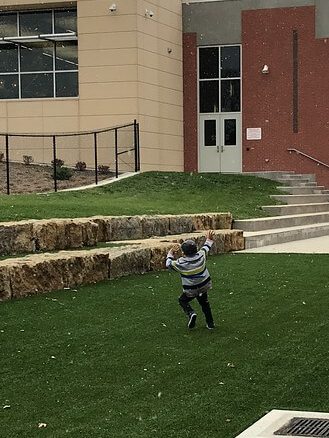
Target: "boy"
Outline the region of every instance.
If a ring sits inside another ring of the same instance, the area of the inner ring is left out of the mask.
[[[180,273],[182,281],[183,292],[179,298],[179,303],[188,317],[188,328],[191,329],[195,327],[197,315],[189,303],[195,298],[198,300],[206,319],[206,327],[210,330],[214,328],[214,323],[210,306],[208,299],[208,291],[212,286],[210,275],[206,266],[206,257],[213,243],[214,232],[210,229],[207,233],[206,242],[199,251],[193,240],[187,240],[181,245],[177,244],[168,252],[166,260],[166,267]],[[174,256],[173,255],[181,249],[184,255],[176,261]]]

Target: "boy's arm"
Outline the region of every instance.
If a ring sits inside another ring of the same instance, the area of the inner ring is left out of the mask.
[[[177,244],[169,250],[166,259],[166,267],[169,268],[176,270],[178,270],[176,266],[175,259],[175,253],[176,253],[180,250],[180,246],[181,245]]]
[[[214,235],[214,231],[212,230],[208,230],[206,236],[206,240],[204,244],[201,249],[202,250],[204,251],[206,256],[207,256],[214,242],[213,239]]]

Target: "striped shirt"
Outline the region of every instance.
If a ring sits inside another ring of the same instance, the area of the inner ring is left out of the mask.
[[[203,292],[211,287],[211,280],[209,272],[206,266],[206,258],[213,243],[213,240],[207,239],[205,243],[199,251],[192,256],[187,256],[185,255],[177,260],[174,259],[173,252],[170,250],[167,255],[166,262],[166,267],[179,273],[180,273],[184,292],[189,293],[196,292],[194,293]]]

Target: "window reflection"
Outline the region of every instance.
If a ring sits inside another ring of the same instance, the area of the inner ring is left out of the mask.
[[[52,97],[54,96],[53,75],[52,73],[39,73],[37,74],[25,74],[21,76],[22,98],[41,98]]]
[[[11,74],[13,75],[0,75],[0,99],[17,99],[19,96],[19,88],[18,84],[19,80],[19,76],[17,75]]]
[[[228,46],[221,48],[221,78],[236,78],[240,77],[240,46]]]
[[[13,14],[8,13],[6,14],[0,14],[0,37],[13,36],[18,36],[17,27],[17,13],[13,13]]]
[[[240,80],[225,80],[221,82],[221,112],[240,112]]]
[[[0,45],[0,71],[1,73],[10,72],[17,72],[18,70],[18,49],[17,45],[11,44],[8,44],[4,45]]]
[[[219,81],[200,81],[200,113],[213,113],[219,111]]]
[[[20,58],[21,64],[21,72],[46,71],[53,70],[53,43],[49,42],[38,42],[34,43],[25,44],[21,46],[21,54]]]
[[[68,97],[77,96],[78,94],[78,73],[76,72],[64,72],[62,73],[56,73],[56,96],[59,97]]]
[[[56,42],[56,70],[74,70],[78,69],[78,49],[77,45],[75,41],[69,41],[65,42]]]
[[[224,145],[227,146],[235,146],[236,144],[236,119],[225,119],[224,122]]]
[[[205,120],[204,123],[204,145],[207,146],[216,146],[216,120]]]
[[[77,32],[77,28],[76,11],[68,10],[64,11],[55,11],[55,30],[54,28],[55,33],[60,33]]]
[[[219,78],[219,47],[209,48],[200,48],[199,53],[199,71],[200,79]]]
[[[53,33],[52,16],[52,12],[45,12],[22,12],[19,14],[20,24],[20,36],[27,36],[45,34],[49,34]]]

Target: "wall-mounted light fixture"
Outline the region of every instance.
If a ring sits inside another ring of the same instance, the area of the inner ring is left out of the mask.
[[[269,72],[269,66],[266,64],[265,64],[262,69],[262,74],[268,74]]]
[[[172,52],[172,48],[168,47],[167,50],[168,54],[171,54]]]
[[[117,6],[114,2],[109,8],[110,13],[113,13],[117,11]]]
[[[154,12],[152,10],[146,9],[145,12],[145,17],[150,18],[152,18],[154,16]]]

